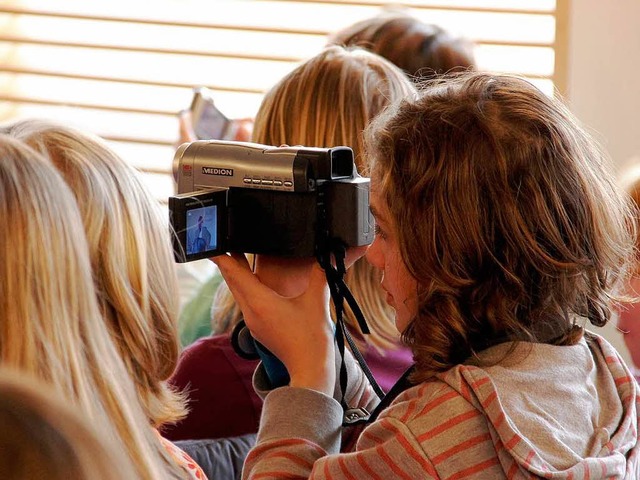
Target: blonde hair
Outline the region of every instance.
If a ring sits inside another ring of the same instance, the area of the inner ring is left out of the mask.
[[[8,133],[48,156],[71,188],[78,202],[89,244],[94,280],[102,313],[129,371],[134,378],[141,401],[151,422],[156,426],[179,420],[186,415],[183,398],[172,390],[166,381],[176,367],[179,351],[179,340],[177,326],[178,301],[174,262],[170,247],[168,223],[160,214],[159,207],[138,177],[138,173],[120,158],[98,137],[48,121],[40,120],[24,120],[15,123],[7,128]]]
[[[363,156],[362,133],[371,119],[390,103],[415,93],[413,85],[400,70],[384,58],[361,49],[331,46],[298,67],[284,78],[267,93],[256,116],[253,131],[253,141],[269,145],[303,145],[313,147],[328,147],[343,145],[352,147],[358,169],[362,173],[365,165]],[[366,343],[381,350],[397,347],[398,333],[392,320],[393,316],[392,310],[386,304],[384,294],[380,286],[380,272],[361,258],[348,272],[345,279],[371,327],[371,335],[367,336]],[[224,289],[214,300],[214,313],[224,319],[239,315],[238,308]],[[348,325],[357,329],[357,322],[352,312],[347,311],[345,319]],[[223,307],[215,305],[223,301]],[[357,338],[360,347],[365,346]]]
[[[16,480],[31,480],[41,478],[52,480],[119,480],[136,478],[135,468],[128,457],[107,438],[99,434],[86,419],[73,410],[46,384],[21,372],[3,367],[0,371],[0,478]]]
[[[143,479],[177,478],[168,474],[173,468],[141,408],[133,382],[118,353],[99,311],[93,286],[88,247],[79,211],[73,195],[60,175],[46,159],[23,143],[0,134],[0,223],[6,226],[0,238],[0,361],[3,365],[15,368],[45,381],[82,412],[100,433],[123,448]]]
[[[393,219],[404,264],[418,283],[418,312],[402,335],[413,351],[417,367],[414,381],[422,381],[461,362],[483,349],[503,341],[520,340],[561,345],[572,345],[581,338],[585,321],[601,327],[611,318],[612,304],[625,280],[633,248],[629,204],[616,184],[603,153],[562,103],[549,97],[521,78],[476,73],[432,82],[417,99],[407,99],[377,118],[367,130],[367,154],[372,163],[372,180],[376,182]]]

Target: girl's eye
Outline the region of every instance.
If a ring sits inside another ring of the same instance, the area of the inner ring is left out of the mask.
[[[386,235],[383,230],[382,230],[378,224],[376,224],[374,228],[374,232],[375,236],[385,239],[386,237]]]

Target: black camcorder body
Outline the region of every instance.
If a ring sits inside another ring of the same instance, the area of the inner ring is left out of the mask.
[[[187,143],[180,146],[175,155],[173,168],[178,194],[169,198],[170,221],[174,230],[174,249],[176,261],[183,262],[211,257],[226,252],[241,252],[286,257],[310,257],[326,253],[337,243],[345,247],[369,245],[373,240],[374,221],[369,209],[369,179],[359,176],[355,167],[352,149],[348,147],[319,148],[301,147],[275,147],[251,143],[213,140]]]

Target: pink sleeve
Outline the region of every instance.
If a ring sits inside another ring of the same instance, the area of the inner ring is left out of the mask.
[[[200,467],[187,453],[168,440],[159,435],[162,445],[176,463],[188,474],[188,478],[196,480],[207,480],[206,476]]]

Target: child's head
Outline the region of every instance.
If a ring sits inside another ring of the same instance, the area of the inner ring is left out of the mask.
[[[270,145],[302,145],[312,147],[350,146],[354,152],[356,164],[361,173],[364,168],[364,159],[362,155],[362,137],[363,131],[372,118],[391,102],[415,93],[413,85],[399,69],[382,57],[362,49],[331,46],[302,64],[286,76],[267,93],[256,116],[253,133],[253,141]],[[397,345],[398,333],[389,319],[391,315],[379,286],[379,272],[366,263],[363,259],[347,272],[346,281],[357,300],[371,327],[372,334],[368,336],[367,342],[380,348],[387,348]],[[231,298],[224,292],[217,300],[223,312],[230,309],[223,304]],[[351,312],[347,312],[346,321],[354,327],[357,323]]]
[[[19,371],[4,368],[0,372],[0,478],[16,480],[30,480],[44,478],[51,480],[121,480],[125,478],[136,478],[136,472],[130,461],[109,439],[90,424],[87,418],[75,411],[48,385]]]
[[[329,43],[350,46],[358,46],[369,50],[387,59],[404,71],[410,78],[425,79],[441,74],[475,68],[474,45],[470,40],[457,36],[437,25],[425,23],[414,17],[401,13],[389,12],[356,23],[330,36]]]
[[[636,369],[640,368],[640,304],[638,300],[640,297],[640,216],[640,167],[636,165],[635,167],[628,170],[623,177],[622,182],[622,187],[629,196],[635,211],[634,222],[636,230],[635,244],[636,252],[632,269],[633,275],[629,280],[626,292],[632,301],[625,301],[620,307],[618,314],[618,322],[617,326],[623,335],[623,339],[630,355],[632,362]]]
[[[72,193],[61,176],[46,158],[16,139],[0,134],[0,225],[4,226],[0,238],[0,363],[46,382],[74,408],[89,418],[93,426],[103,435],[115,439],[136,466],[141,478],[166,478],[164,463],[170,464],[152,430],[137,397],[134,384],[115,347],[107,327],[101,317],[93,284],[89,252],[79,209]]]
[[[283,144],[325,147],[345,145],[353,149],[358,169],[361,173],[365,162],[362,157],[362,132],[371,119],[392,101],[413,93],[413,87],[395,66],[381,57],[362,49],[333,46],[327,48],[289,73],[266,94],[255,119],[253,141],[269,145],[279,145]]]
[[[523,79],[477,73],[432,83],[416,100],[408,99],[389,109],[369,126],[366,143],[374,193],[389,212],[404,265],[417,282],[417,310],[403,337],[412,346],[420,369],[426,375],[448,368],[487,346],[511,339],[563,344],[577,342],[584,319],[600,327],[610,318],[610,299],[626,269],[632,245],[628,219],[628,204],[613,180],[601,152],[567,109]]]
[[[63,177],[77,199],[89,244],[95,285],[102,313],[123,358],[137,385],[139,394],[151,421],[157,425],[180,418],[184,413],[182,402],[164,382],[174,370],[179,352],[177,328],[177,289],[168,226],[160,212],[159,207],[138,177],[138,173],[121,159],[98,137],[53,122],[41,120],[24,120],[5,128],[10,135],[21,140],[48,157]]]

